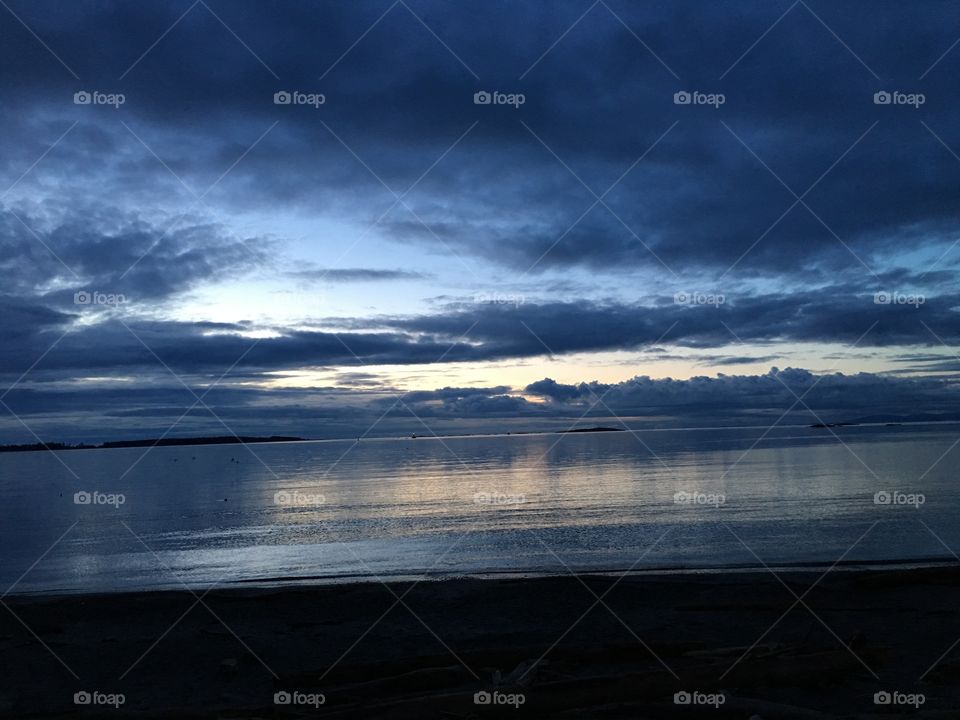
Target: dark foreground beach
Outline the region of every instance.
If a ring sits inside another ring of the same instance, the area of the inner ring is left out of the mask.
[[[266,718],[271,717],[407,718],[543,717],[548,718],[847,718],[896,717],[957,718],[960,714],[960,633],[960,568],[832,571],[806,594],[821,572],[779,573],[785,584],[766,571],[700,575],[653,575],[497,579],[259,589],[214,590],[198,598],[185,591],[60,597],[7,597],[0,621],[0,717]]]

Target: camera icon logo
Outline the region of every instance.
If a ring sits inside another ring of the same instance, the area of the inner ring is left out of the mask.
[[[74,694],[73,699],[75,705],[89,705],[92,701],[92,697],[90,693],[86,691],[80,691]]]
[[[680,691],[675,693],[673,698],[674,704],[679,705],[689,705],[692,701],[692,697],[690,693],[686,691]]]
[[[892,703],[892,695],[887,691],[879,691],[874,694],[873,700],[875,705],[888,705]]]
[[[878,491],[874,496],[874,504],[879,505],[887,505],[891,504],[893,498],[890,492],[886,491]]]
[[[273,100],[275,105],[288,105],[292,103],[292,96],[290,92],[284,91],[279,91],[274,93]]]
[[[491,704],[492,700],[492,694],[486,691],[479,691],[474,694],[473,700],[475,705],[487,705]]]
[[[86,291],[79,291],[74,294],[74,303],[78,305],[89,305],[92,301],[92,297],[90,293]]]
[[[690,298],[688,293],[684,292],[678,292],[674,294],[674,304],[688,304]]]
[[[74,93],[73,100],[74,104],[81,105],[88,105],[92,103],[92,96],[90,92],[84,91],[79,91]]]
[[[488,105],[492,103],[492,96],[490,92],[484,91],[479,91],[474,94],[473,98],[474,100],[474,104],[479,105]]]
[[[673,94],[673,100],[674,104],[681,105],[686,105],[691,104],[692,100],[692,96],[690,92],[686,91],[679,91]]]
[[[292,696],[290,692],[284,691],[279,691],[274,694],[274,703],[277,705],[290,705],[292,702]]]
[[[891,104],[892,100],[891,92],[886,91],[879,91],[874,93],[873,100],[875,105],[886,105]]]
[[[881,291],[874,293],[874,304],[882,305],[886,305],[891,303],[891,294],[887,292]]]
[[[74,494],[74,503],[78,505],[87,505],[91,504],[92,500],[92,496],[90,492],[86,491],[81,491]]]

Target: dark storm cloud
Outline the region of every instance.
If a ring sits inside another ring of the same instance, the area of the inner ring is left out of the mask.
[[[18,415],[40,415],[79,411],[117,417],[147,417],[175,419],[188,411],[197,416],[225,413],[232,416],[269,417],[279,416],[326,417],[344,417],[356,412],[409,416],[411,411],[423,416],[463,414],[468,417],[480,417],[507,409],[507,405],[526,406],[526,401],[510,395],[511,389],[506,387],[444,388],[431,391],[396,392],[390,389],[310,387],[265,390],[261,388],[219,385],[206,389],[202,386],[190,387],[173,383],[167,380],[149,388],[77,388],[53,389],[14,388],[3,400]],[[226,384],[237,379],[231,372]]]
[[[315,269],[292,271],[286,274],[290,277],[301,280],[335,282],[339,283],[408,280],[424,279],[429,276],[423,273],[413,271],[361,268],[333,268],[329,269]]]
[[[907,304],[909,297],[899,294],[891,304],[877,303],[873,294],[849,295],[841,288],[827,288],[815,292],[761,295],[727,299],[723,304],[696,306],[675,303],[674,298],[664,298],[656,305],[587,302],[508,305],[477,305],[433,315],[383,321],[386,326],[436,337],[456,338],[468,320],[477,322],[469,334],[470,341],[496,344],[508,355],[516,355],[641,348],[662,341],[699,348],[722,347],[745,342],[769,342],[784,341],[857,343],[864,346],[905,345],[911,344],[940,345],[934,333],[949,344],[960,338],[960,315],[954,310],[960,303],[960,294],[923,298],[923,305]]]
[[[943,145],[960,145],[952,80],[960,59],[954,51],[926,72],[953,43],[960,10],[955,4],[799,3],[764,37],[790,2],[726,5],[597,3],[568,35],[563,35],[591,3],[562,1],[545,6],[492,2],[394,4],[212,2],[195,5],[167,35],[163,35],[192,4],[185,1],[159,4],[104,2],[68,8],[62,4],[11,2],[13,8],[79,77],[79,81],[7,13],[0,57],[7,108],[0,119],[13,147],[5,156],[6,173],[16,179],[75,119],[81,122],[48,160],[75,180],[139,196],[162,186],[183,201],[211,186],[239,157],[245,156],[207,199],[233,207],[295,207],[334,212],[365,222],[376,219],[394,200],[379,180],[401,193],[477,121],[477,125],[418,185],[402,206],[396,207],[381,224],[401,242],[451,247],[520,269],[575,265],[596,268],[645,267],[723,271],[746,252],[737,270],[777,274],[815,268],[885,269],[886,259],[921,239],[946,246],[957,217],[960,164]],[[119,110],[70,104],[79,88],[124,92],[128,100]],[[479,89],[524,92],[527,101],[520,109],[472,104]],[[926,94],[921,108],[874,105],[873,94],[883,89]],[[723,93],[727,101],[718,109],[673,104],[679,90]],[[322,107],[272,104],[279,90],[324,93]],[[676,122],[674,129],[592,211],[589,207]],[[130,133],[140,136],[191,189],[188,193]],[[253,152],[244,152],[278,121]]]
[[[383,380],[379,374],[363,372],[342,372],[337,374],[336,381],[337,385],[343,387],[368,388],[379,387],[383,385]]]
[[[805,370],[790,368],[783,370],[772,368],[767,374],[752,376],[693,377],[688,380],[657,379],[641,376],[618,384],[584,383],[577,385],[560,384],[548,378],[528,385],[524,392],[545,398],[558,410],[572,412],[579,407],[601,413],[640,416],[730,417],[748,414],[758,417],[772,413],[778,415],[797,408],[800,413],[829,414],[831,422],[842,415],[845,420],[855,419],[858,414],[909,414],[917,412],[918,407],[956,417],[956,404],[960,397],[960,386],[953,380],[934,378],[898,378],[867,373],[817,375]]]
[[[0,267],[4,272],[7,291],[19,293],[21,297],[59,307],[74,306],[74,293],[82,291],[121,295],[126,302],[143,304],[167,299],[204,281],[234,278],[265,263],[271,243],[261,238],[233,238],[222,227],[212,224],[194,224],[185,219],[162,228],[130,213],[118,215],[102,208],[76,208],[66,219],[53,214],[0,211]],[[42,290],[54,278],[59,278],[60,289]]]
[[[499,360],[585,352],[647,349],[664,342],[697,349],[734,348],[742,343],[769,344],[784,342],[835,343],[852,348],[926,345],[932,348],[960,343],[960,295],[923,298],[923,304],[877,303],[873,295],[849,295],[827,290],[803,294],[751,296],[715,306],[690,306],[663,297],[658,304],[637,304],[582,302],[507,305],[471,303],[431,315],[323,320],[324,330],[272,329],[279,335],[255,340],[240,334],[257,328],[249,323],[221,324],[137,320],[108,317],[95,324],[71,328],[33,372],[40,377],[45,373],[124,372],[134,367],[181,374],[215,374],[233,366],[242,371],[272,371],[337,366],[402,365]],[[13,377],[29,367],[63,331],[58,328],[31,334],[29,313],[9,317],[12,335],[24,339],[0,346],[0,362]],[[48,323],[68,316],[50,315]]]
[[[763,356],[708,356],[698,360],[698,364],[702,365],[717,366],[722,366],[769,363],[780,358],[776,355],[767,355]]]
[[[936,354],[923,354],[913,353],[897,355],[891,360],[899,366],[890,372],[896,374],[914,374],[921,373],[926,374],[943,373],[948,376],[960,372],[960,360],[953,347],[944,347],[942,353]]]

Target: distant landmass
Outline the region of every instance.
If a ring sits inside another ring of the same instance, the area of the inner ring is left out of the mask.
[[[557,432],[561,434],[568,433],[580,433],[603,432],[621,432],[626,430],[624,428],[602,427],[594,427],[592,428],[582,428],[559,431]]]
[[[960,422],[960,413],[916,413],[912,414],[881,414],[859,417],[840,422],[820,422],[810,425],[811,428],[828,428],[861,425],[884,425],[893,426],[910,423]]]
[[[956,422],[960,421],[960,413],[954,412],[945,412],[941,413],[884,414],[880,414],[852,419],[850,424],[915,423],[946,422]]]
[[[144,439],[111,441],[95,444],[80,443],[76,444],[57,442],[40,442],[28,444],[0,445],[0,452],[16,452],[104,449],[164,446],[187,446],[229,444],[250,444],[270,442],[300,442],[308,439],[295,436],[214,436],[210,437]],[[622,432],[625,428],[605,427],[592,427],[555,431],[560,434],[569,433]],[[508,434],[531,434],[538,431],[517,431]],[[425,437],[444,437],[433,435]],[[416,439],[418,436],[414,434],[412,438]]]
[[[266,437],[250,436],[216,436],[212,437],[180,438],[164,438],[112,441],[99,444],[84,444],[48,443],[42,442],[30,444],[12,445],[0,445],[0,452],[22,452],[46,450],[73,450],[164,446],[185,446],[227,444],[250,444],[268,442],[288,442],[303,441],[303,438],[288,436],[270,436]]]

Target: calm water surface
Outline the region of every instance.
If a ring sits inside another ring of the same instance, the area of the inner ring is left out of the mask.
[[[960,550],[958,481],[960,425],[838,428],[834,431],[782,427],[761,438],[765,428],[443,438],[128,449],[0,454],[0,592],[61,592],[196,587],[294,579],[333,582],[352,578],[528,572],[714,567],[949,559]],[[891,504],[876,503],[877,492],[890,492]],[[93,496],[90,504],[75,503],[75,492]]]

